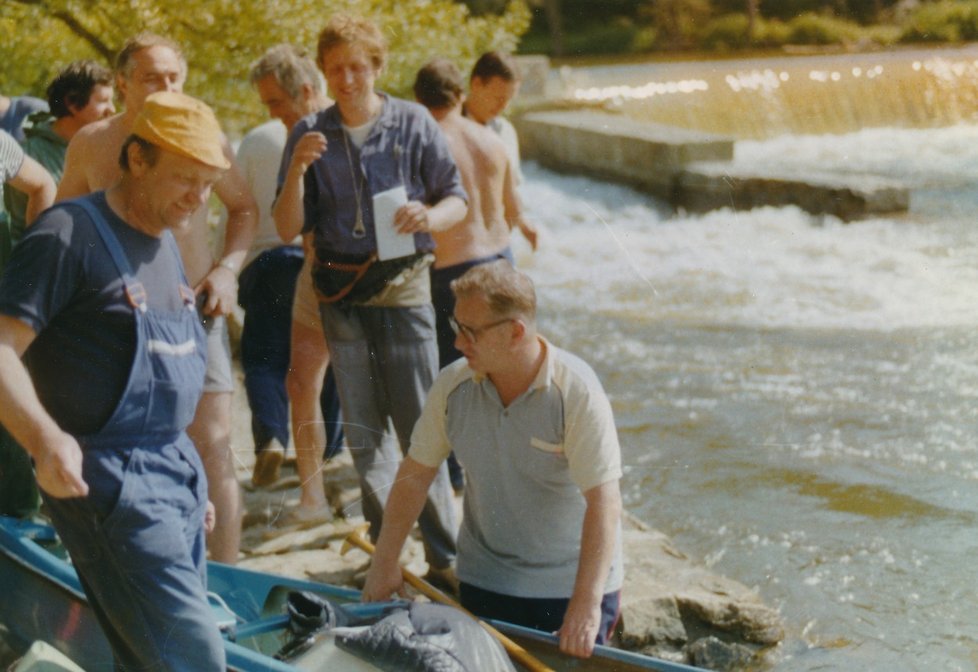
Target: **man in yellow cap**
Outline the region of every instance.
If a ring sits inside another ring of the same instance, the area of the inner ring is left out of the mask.
[[[236,279],[257,229],[257,207],[242,173],[233,164],[213,190],[227,210],[225,234],[219,254],[215,257],[210,244],[206,208],[199,209],[191,225],[174,232],[190,284],[202,303],[200,310],[208,340],[207,372],[204,389],[194,420],[188,431],[205,464],[217,517],[214,531],[209,535],[208,546],[212,559],[227,563],[236,563],[240,543],[241,517],[240,490],[235,476],[230,444],[231,398],[234,387],[226,317],[236,303],[237,291]],[[73,137],[66,152],[64,173],[58,187],[56,202],[107,189],[119,180],[120,173],[116,158],[148,96],[159,91],[182,91],[188,67],[178,44],[162,36],[144,32],[129,38],[120,50],[116,60],[116,85],[126,109],[116,115],[88,125]],[[233,163],[231,147],[222,137],[224,153]]]
[[[225,670],[223,644],[206,599],[205,524],[208,496],[204,468],[185,430],[193,418],[204,380],[205,343],[196,305],[171,231],[187,227],[229,165],[222,150],[220,128],[209,106],[181,93],[163,92],[148,96],[118,157],[123,178],[110,189],[56,205],[41,215],[16,248],[0,282],[0,421],[32,456],[44,500],[114,653],[117,669]]]

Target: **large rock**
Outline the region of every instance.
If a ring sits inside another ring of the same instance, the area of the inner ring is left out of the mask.
[[[709,654],[712,660],[729,660],[731,666],[742,664],[748,651],[751,655],[781,641],[784,635],[780,614],[764,604],[756,593],[740,583],[715,574],[695,563],[677,549],[665,535],[632,519],[624,532],[624,546],[626,575],[622,601],[623,631],[620,638],[624,647],[665,658],[693,663]],[[724,648],[724,656],[716,652]]]

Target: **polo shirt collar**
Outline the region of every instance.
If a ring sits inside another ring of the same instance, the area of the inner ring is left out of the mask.
[[[553,354],[553,347],[545,337],[538,335],[537,337],[543,349],[544,355],[544,359],[534,379],[531,383],[527,391],[537,389],[543,389],[549,387],[553,378],[554,359]],[[480,384],[487,380],[487,375],[473,371],[470,369],[472,378],[475,383]]]

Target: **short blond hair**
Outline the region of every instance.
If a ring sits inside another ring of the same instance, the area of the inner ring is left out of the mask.
[[[325,72],[326,68],[323,62],[323,56],[334,47],[345,44],[362,47],[376,70],[382,69],[387,62],[387,41],[375,23],[359,17],[346,14],[335,14],[319,34],[319,42],[316,46],[316,65]]]
[[[508,260],[500,260],[475,266],[453,281],[450,286],[456,299],[478,295],[483,297],[494,317],[519,317],[531,322],[535,321],[536,311],[536,295],[533,282],[528,276],[515,268]]]

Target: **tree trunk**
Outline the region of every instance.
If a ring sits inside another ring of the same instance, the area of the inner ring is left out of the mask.
[[[564,37],[560,4],[560,0],[544,0],[544,6],[548,25],[550,30],[552,55],[559,57],[564,55]]]
[[[749,43],[753,42],[756,29],[756,22],[758,14],[758,10],[759,0],[746,0],[748,21],[747,32],[747,42]]]

